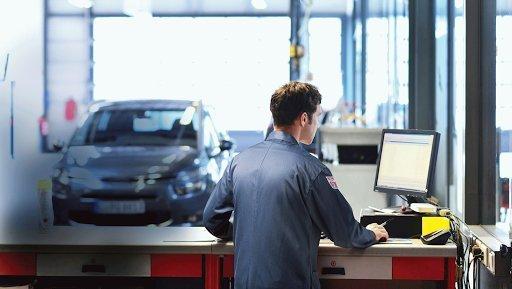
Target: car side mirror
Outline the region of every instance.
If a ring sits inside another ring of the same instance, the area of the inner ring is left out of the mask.
[[[220,142],[220,146],[219,146],[222,152],[223,151],[230,150],[234,147],[234,143],[232,141],[228,140],[221,140]]]
[[[61,152],[65,146],[65,143],[61,141],[58,141],[53,144],[53,150],[56,152]]]

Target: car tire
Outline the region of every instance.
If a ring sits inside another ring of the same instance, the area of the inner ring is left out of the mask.
[[[54,221],[53,225],[58,226],[69,226],[70,224],[69,220],[57,217],[59,216],[57,215],[55,215]]]
[[[66,210],[62,208],[60,208],[59,204],[54,200],[52,200],[53,204],[53,212],[54,216],[53,225],[60,226],[66,226],[70,225],[68,215]]]

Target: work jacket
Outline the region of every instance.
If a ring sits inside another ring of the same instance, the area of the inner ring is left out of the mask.
[[[340,191],[329,169],[316,158],[304,150],[294,137],[282,131],[274,131],[264,141],[249,148],[235,157],[230,163],[212,193],[204,211],[204,224],[207,230],[217,237],[223,239],[233,239],[235,250],[235,289],[300,289],[320,288],[317,272],[317,251],[322,232],[338,246],[349,248],[364,248],[375,243],[375,234],[361,226],[355,219],[350,206]],[[233,224],[229,221],[234,211]]]

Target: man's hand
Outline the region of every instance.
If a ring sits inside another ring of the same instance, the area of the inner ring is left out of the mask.
[[[367,229],[372,231],[375,235],[376,240],[377,242],[382,241],[386,241],[389,237],[388,233],[384,227],[375,223],[373,223],[366,226]]]

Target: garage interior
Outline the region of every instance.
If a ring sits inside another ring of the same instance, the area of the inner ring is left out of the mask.
[[[28,286],[32,288],[233,288],[233,243],[226,243],[210,235],[202,225],[202,212],[210,193],[233,157],[265,139],[273,127],[269,105],[272,92],[290,80],[315,84],[322,95],[322,122],[312,145],[303,147],[322,161],[330,170],[359,221],[369,212],[408,203],[399,196],[375,191],[384,129],[436,131],[440,134],[431,185],[422,202],[435,203],[437,217],[446,218],[450,239],[446,245],[422,245],[418,235],[426,235],[424,222],[412,244],[376,245],[359,254],[320,240],[318,268],[323,288],[511,288],[512,256],[512,79],[508,73],[512,67],[512,0],[70,0],[4,0],[0,2],[0,274],[0,286]]]

